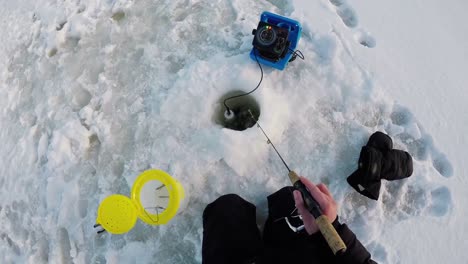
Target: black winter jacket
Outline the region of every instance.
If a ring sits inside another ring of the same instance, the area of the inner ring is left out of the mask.
[[[258,263],[264,264],[268,263],[321,264],[339,264],[372,264],[377,263],[371,259],[371,255],[356,237],[354,233],[350,230],[346,224],[339,223],[338,218],[332,223],[338,233],[345,243],[347,247],[346,253],[336,256],[334,255],[320,232],[310,235],[303,233],[297,243],[290,243],[290,246],[285,246],[284,244],[275,242],[271,243],[265,243],[264,252],[262,258],[259,259]]]

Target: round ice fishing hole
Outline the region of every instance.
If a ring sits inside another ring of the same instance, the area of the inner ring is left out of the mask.
[[[234,114],[234,116],[230,116],[226,113],[226,109],[223,104],[224,100],[230,97],[245,94],[245,92],[240,90],[236,90],[227,93],[221,97],[216,105],[213,119],[215,123],[222,126],[222,127],[234,130],[241,131],[245,130],[255,125],[255,121],[259,119],[261,111],[258,103],[255,98],[251,95],[247,95],[237,98],[232,99],[227,101],[227,105]],[[250,109],[256,120],[254,120],[251,116],[248,110]]]

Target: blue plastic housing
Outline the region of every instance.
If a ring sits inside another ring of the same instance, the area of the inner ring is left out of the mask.
[[[289,31],[288,39],[291,43],[289,49],[295,50],[301,36],[302,30],[302,26],[298,21],[265,11],[260,15],[260,21],[276,25],[282,28],[287,28]],[[273,62],[269,60],[265,59],[258,55],[258,50],[257,52],[257,58],[260,63],[277,69],[282,70],[286,67],[293,54],[291,51],[287,53],[285,57],[277,62]],[[250,55],[251,59],[256,61],[254,53],[256,48],[252,48]]]

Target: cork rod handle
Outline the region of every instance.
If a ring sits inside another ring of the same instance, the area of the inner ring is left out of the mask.
[[[336,230],[331,224],[328,219],[325,215],[323,215],[315,219],[320,231],[324,237],[332,251],[335,255],[344,253],[345,252],[347,248],[345,244],[339,235]]]

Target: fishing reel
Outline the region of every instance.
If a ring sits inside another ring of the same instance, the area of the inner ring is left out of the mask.
[[[299,233],[305,230],[305,226],[303,222],[301,221],[303,220],[301,215],[293,215],[289,217],[284,217],[277,220],[277,221],[281,220],[285,220],[286,223],[291,230],[296,233]],[[290,223],[293,222],[295,223]]]

